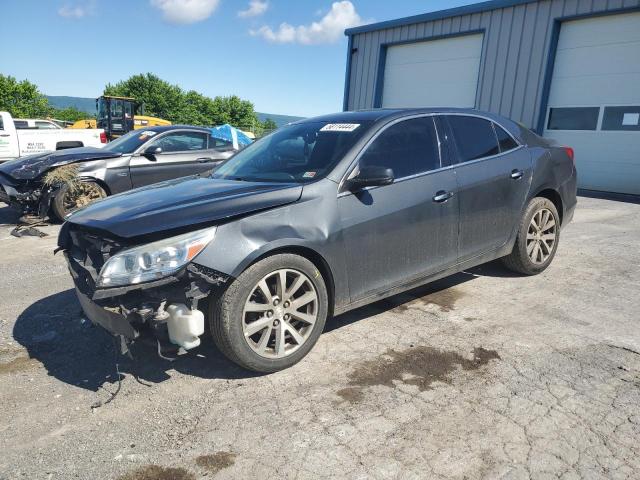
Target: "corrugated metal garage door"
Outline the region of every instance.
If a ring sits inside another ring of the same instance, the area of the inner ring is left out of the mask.
[[[640,194],[640,13],[623,14],[566,22],[561,27],[550,92],[549,104],[544,135],[575,149],[579,186],[587,189],[625,193]]]
[[[465,107],[475,107],[475,102],[483,38],[482,33],[457,37],[387,47],[382,98],[382,107],[435,107],[442,106]]]

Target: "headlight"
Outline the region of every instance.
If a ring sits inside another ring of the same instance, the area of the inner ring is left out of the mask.
[[[182,268],[197,255],[214,239],[216,227],[204,229],[125,250],[115,255],[108,260],[101,269],[98,281],[98,287],[108,287],[136,284],[158,279],[173,274]]]

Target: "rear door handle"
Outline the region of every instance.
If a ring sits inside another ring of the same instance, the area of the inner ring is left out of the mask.
[[[514,169],[511,173],[511,178],[517,180],[523,177],[523,172],[522,170]]]
[[[440,190],[433,196],[433,201],[437,203],[443,203],[445,202],[453,196],[453,192],[448,191]]]
[[[200,163],[205,163],[212,162],[213,160],[212,158],[204,157],[200,158],[199,157],[196,161]]]

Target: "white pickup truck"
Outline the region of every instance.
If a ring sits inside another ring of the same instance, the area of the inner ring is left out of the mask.
[[[9,160],[28,155],[83,146],[100,147],[108,141],[103,129],[16,129],[12,116],[7,112],[0,112],[0,162]]]

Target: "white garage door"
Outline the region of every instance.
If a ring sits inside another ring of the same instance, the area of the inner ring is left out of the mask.
[[[435,107],[442,106],[465,107],[475,107],[475,102],[483,38],[482,33],[463,36],[387,47],[383,84],[382,107]]]
[[[560,143],[574,148],[580,188],[623,193],[640,194],[640,12],[565,22],[561,27],[550,92],[544,136],[555,139]]]

